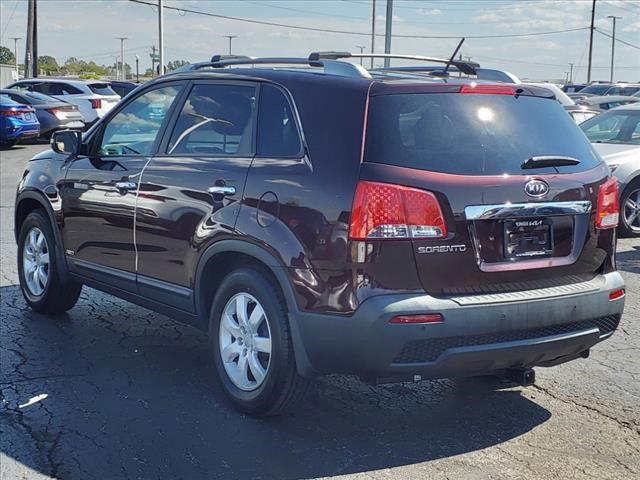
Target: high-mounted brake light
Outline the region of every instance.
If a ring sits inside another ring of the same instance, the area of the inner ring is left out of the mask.
[[[365,181],[360,181],[357,186],[352,211],[350,226],[350,238],[354,240],[379,239],[440,238],[447,236],[446,224],[438,201],[433,193],[426,191],[398,185]]]
[[[100,99],[91,99],[91,107],[94,109],[101,109],[102,107],[102,100]]]
[[[619,221],[619,196],[618,183],[616,177],[611,177],[604,183],[599,186],[598,201],[595,224],[596,228],[601,229],[616,228]]]
[[[479,84],[474,82],[469,84],[465,84],[461,86],[459,93],[464,94],[484,94],[507,95],[516,95],[517,88],[513,86],[505,85]]]

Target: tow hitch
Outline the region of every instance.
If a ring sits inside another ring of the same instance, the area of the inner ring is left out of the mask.
[[[531,368],[514,368],[506,371],[505,377],[511,381],[519,385],[524,386],[532,386],[535,382],[535,371]]]

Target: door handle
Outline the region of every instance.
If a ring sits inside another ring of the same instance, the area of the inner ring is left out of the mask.
[[[136,182],[128,181],[120,181],[122,182],[117,182],[116,181],[115,186],[119,191],[124,192],[131,190],[135,190],[137,188],[137,184]]]
[[[236,188],[233,186],[213,186],[208,188],[208,191],[210,194],[217,195],[227,196],[236,194]]]

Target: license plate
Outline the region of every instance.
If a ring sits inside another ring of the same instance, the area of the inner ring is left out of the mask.
[[[551,225],[549,219],[524,219],[520,220],[512,220],[504,222],[504,254],[507,259],[511,259],[542,256],[547,256],[553,254],[553,242]]]
[[[30,113],[27,113],[23,114],[23,119],[26,121],[31,121],[33,117],[34,116]]]

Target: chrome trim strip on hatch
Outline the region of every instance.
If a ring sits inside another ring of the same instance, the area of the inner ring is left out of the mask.
[[[583,214],[587,214],[591,212],[592,205],[590,201],[568,201],[564,202],[535,202],[511,204],[511,203],[492,205],[485,205],[469,206],[465,207],[465,215],[467,220],[485,220],[522,217],[551,216]]]

